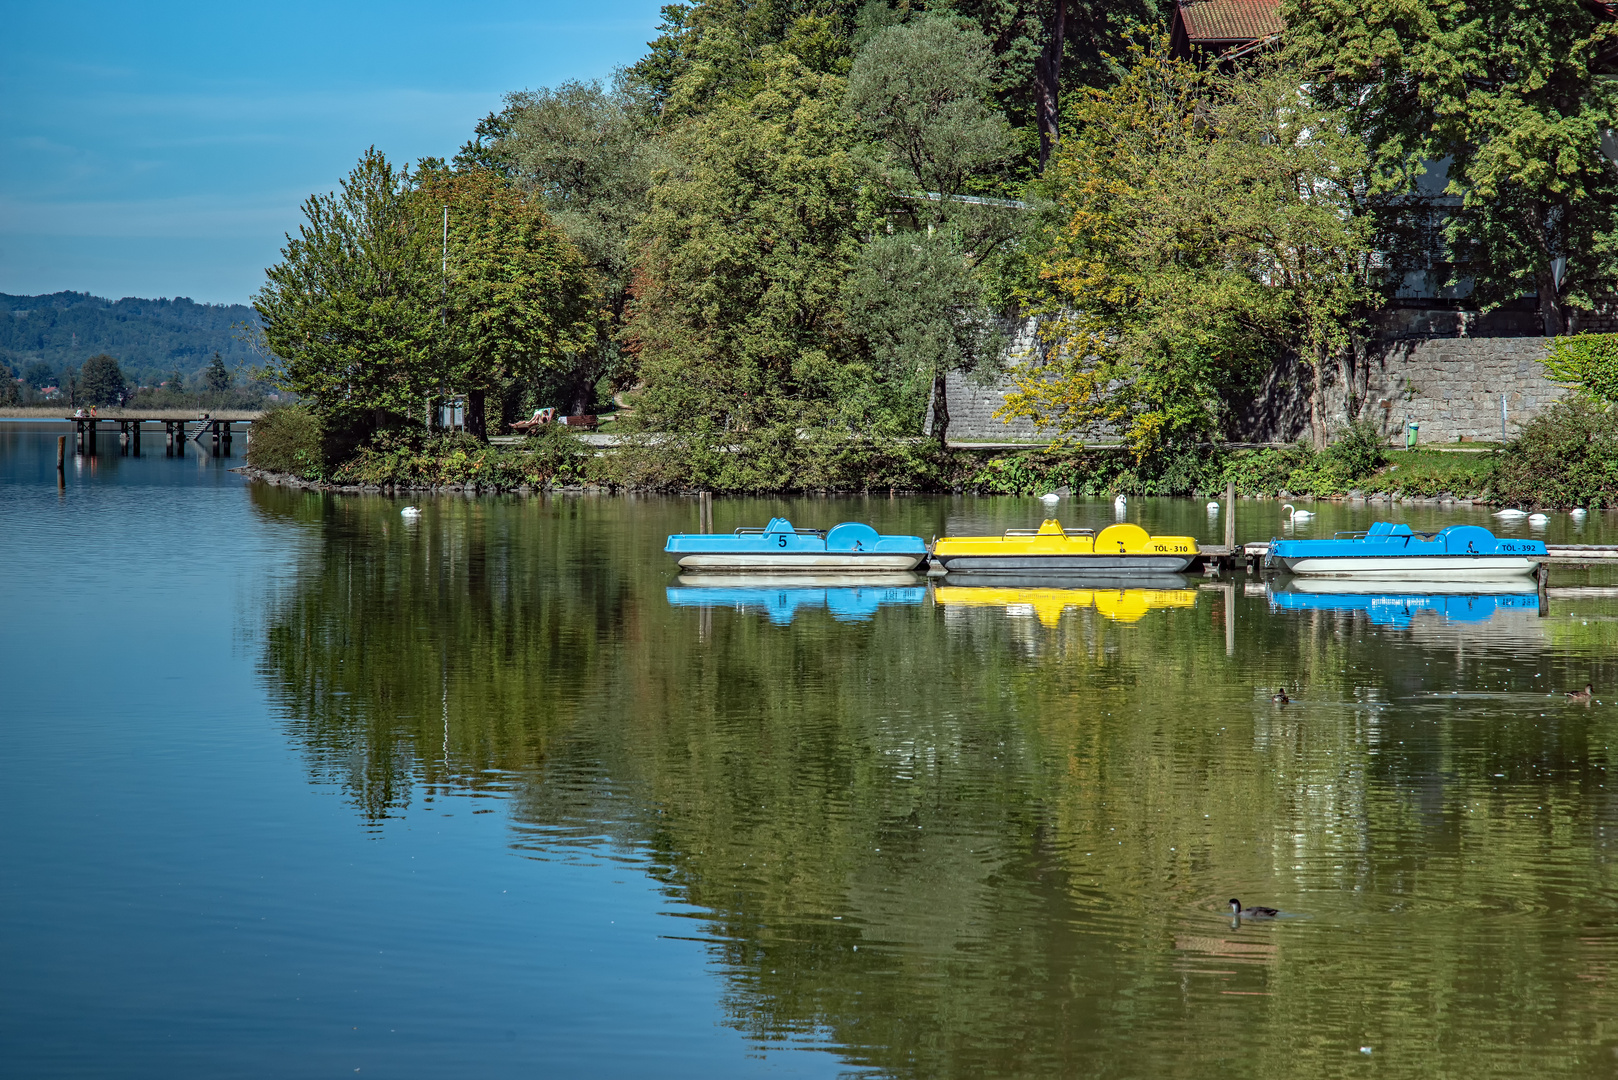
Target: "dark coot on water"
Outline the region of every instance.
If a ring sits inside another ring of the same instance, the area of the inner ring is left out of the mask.
[[[1229,902],[1233,915],[1240,917],[1244,916],[1250,918],[1273,918],[1279,914],[1278,909],[1262,906],[1257,906],[1250,908],[1244,908],[1238,899],[1232,898]]]
[[[1277,692],[1271,696],[1272,703],[1285,704],[1291,702],[1284,688],[1278,688]]]

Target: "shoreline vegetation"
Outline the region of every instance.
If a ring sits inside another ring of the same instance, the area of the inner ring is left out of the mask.
[[[713,457],[731,460],[732,471],[712,473],[704,486],[659,471],[656,437],[615,446],[595,446],[564,428],[552,426],[514,443],[490,444],[460,433],[404,438],[360,448],[333,464],[326,464],[318,419],[299,406],[270,410],[256,423],[243,474],[263,482],[334,491],[518,494],[571,491],[749,494],[764,492],[821,493],[962,493],[1016,496],[1044,494],[1219,497],[1232,481],[1241,497],[1503,504],[1557,508],[1618,506],[1618,416],[1578,403],[1559,406],[1529,424],[1522,437],[1504,447],[1466,452],[1432,448],[1392,451],[1364,427],[1317,453],[1306,445],[1251,450],[1204,446],[1143,468],[1127,448],[940,448],[930,440],[871,442],[801,440],[769,485],[757,482],[771,462],[745,463],[759,448],[735,443]]]
[[[512,92],[453,158],[398,164],[371,147],[333,191],[311,196],[255,299],[263,380],[298,399],[255,424],[248,464],[257,474],[360,490],[826,492],[889,491],[1205,495],[1224,491],[1326,498],[1365,493],[1541,506],[1618,506],[1618,336],[1568,332],[1618,288],[1618,175],[1590,132],[1618,127],[1618,82],[1607,78],[1610,19],[1572,0],[1547,13],[1487,0],[1412,23],[1391,0],[1348,6],[1279,0],[1284,34],[1223,61],[1174,47],[1157,3],[1144,0],[1051,21],[1034,8],[831,0],[813,8],[697,0],[666,7],[657,40],[613,80]],[[1481,312],[1532,296],[1553,351],[1546,369],[1572,392],[1493,454],[1394,452],[1365,417],[1383,317],[1416,275],[1423,296],[1461,295]],[[985,384],[1012,377],[1000,418],[1025,418],[1052,441],[1046,447],[973,449],[950,444],[948,386],[962,375]],[[1278,367],[1306,401],[1296,446],[1236,449],[1239,404]],[[489,442],[529,415],[602,416],[610,447],[549,424],[514,446]],[[1495,81],[1499,94],[1477,96],[1442,73],[1387,62],[1436,50]],[[1025,364],[1011,364],[1012,327],[1040,327]],[[1555,171],[1508,168],[1517,159],[1558,162]],[[1117,437],[1119,449],[1084,448],[1098,431]]]

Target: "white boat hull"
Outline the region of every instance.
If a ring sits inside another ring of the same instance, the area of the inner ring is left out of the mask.
[[[912,570],[926,558],[926,554],[833,552],[829,553],[781,553],[714,552],[684,554],[676,562],[683,571],[768,571],[788,573],[857,573],[890,572]]]
[[[1293,575],[1391,581],[1448,580],[1497,580],[1504,577],[1533,574],[1537,569],[1541,560],[1519,555],[1456,555],[1452,556],[1333,556],[1273,559],[1274,568]]]

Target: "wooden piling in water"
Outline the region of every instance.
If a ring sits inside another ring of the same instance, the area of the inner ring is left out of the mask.
[[[65,473],[65,462],[67,437],[63,435],[58,437],[58,460],[57,465],[59,473]]]
[[[1227,482],[1225,497],[1225,547],[1230,556],[1232,570],[1236,564],[1235,556],[1236,548],[1236,491],[1234,482]]]

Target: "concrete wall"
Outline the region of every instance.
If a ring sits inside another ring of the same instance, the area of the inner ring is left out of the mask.
[[[1501,438],[1501,397],[1506,398],[1506,437],[1515,437],[1521,425],[1567,392],[1546,378],[1540,362],[1548,351],[1547,338],[1514,337],[1416,337],[1387,341],[1372,361],[1361,418],[1371,419],[1401,441],[1406,418],[1418,423],[1422,442],[1495,441]],[[1309,370],[1289,361],[1272,370],[1254,397],[1236,404],[1236,420],[1231,435],[1238,442],[1290,442],[1307,435]],[[1013,387],[1006,378],[985,387],[954,375],[948,381],[951,440],[1010,441],[1038,440],[1042,435],[1025,419],[1006,425],[992,417]],[[1332,379],[1327,385],[1327,413],[1334,425],[1344,423],[1346,394]],[[1031,329],[1014,338],[1012,363],[1037,362],[1037,349]],[[1094,432],[1092,437],[1107,442],[1107,432]]]

